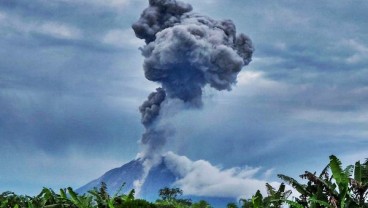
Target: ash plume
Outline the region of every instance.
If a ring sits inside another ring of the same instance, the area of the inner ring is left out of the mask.
[[[148,98],[139,108],[142,115],[142,123],[146,129],[141,140],[144,150],[141,154],[142,159],[152,159],[159,155],[167,139],[166,128],[158,127],[157,123],[163,118],[162,111],[167,108],[171,100],[179,100],[187,106],[199,109],[202,105],[202,92],[204,87],[209,86],[218,90],[231,90],[236,81],[238,74],[244,66],[249,64],[254,50],[251,40],[244,34],[237,34],[235,24],[230,20],[217,21],[206,16],[193,13],[191,5],[175,0],[149,0],[149,7],[144,10],[140,18],[132,27],[137,37],[145,40],[146,45],[140,48],[145,59],[143,64],[145,76],[148,80],[160,83],[162,87],[150,94]]]
[[[149,95],[147,100],[139,107],[139,111],[140,111],[142,115],[142,120],[141,118],[142,124],[146,127],[148,127],[153,123],[155,119],[159,114],[160,107],[161,103],[165,100],[166,95],[165,91],[161,88],[157,88],[155,93],[153,92]]]

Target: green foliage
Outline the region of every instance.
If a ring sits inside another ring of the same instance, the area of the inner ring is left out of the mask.
[[[199,202],[195,203],[192,204],[191,208],[212,208],[210,204],[206,201],[204,200],[200,200]]]
[[[324,207],[329,208],[361,208],[368,207],[367,199],[368,181],[368,171],[367,162],[363,164],[356,162],[355,165],[350,165],[345,168],[343,168],[340,160],[335,156],[331,154],[329,163],[319,176],[313,173],[307,171],[299,177],[308,180],[307,184],[301,184],[292,178],[284,175],[277,175],[283,180],[288,183],[298,191],[301,195],[293,201],[286,200],[285,202],[291,207],[316,208],[320,208]],[[329,171],[330,169],[331,177]]]
[[[24,196],[19,196],[11,192],[5,192],[0,195],[0,208],[71,208],[134,208],[138,207],[143,208],[154,208],[158,207],[154,204],[142,199],[135,199],[134,194],[135,193],[134,189],[130,191],[127,195],[122,194],[122,195],[115,194],[114,197],[109,196],[106,184],[102,183],[99,189],[95,188],[89,191],[87,195],[79,195],[71,188],[64,189],[60,189],[60,194],[56,194],[53,190],[45,188],[42,190],[40,194],[34,197]]]
[[[234,203],[228,203],[227,206],[227,208],[238,208],[238,206]]]
[[[365,163],[361,164],[360,161],[359,161],[355,163],[354,172],[354,178],[350,178],[351,190],[353,199],[359,206],[364,205],[366,199],[368,194],[368,159]]]
[[[173,188],[163,187],[165,188],[159,190],[159,195],[161,199],[156,200],[156,204],[161,208],[172,208],[170,207],[177,208],[189,208],[192,204],[191,200],[189,199],[183,199],[177,198],[183,194],[183,192],[181,189],[177,188]]]
[[[183,193],[181,189],[177,188],[170,188],[166,187],[164,188],[159,190],[159,195],[161,198],[161,199],[165,201],[169,201],[176,200],[179,195],[180,197]]]
[[[258,190],[254,196],[252,197],[252,201],[254,208],[259,208],[263,207],[263,205],[267,203],[267,201],[266,203],[263,199],[263,197],[259,190]]]
[[[258,190],[255,195],[253,195],[251,199],[241,199],[240,201],[242,204],[242,208],[280,208],[285,202],[289,196],[290,196],[291,192],[290,190],[285,190],[285,184],[281,183],[278,189],[277,190],[273,187],[270,184],[266,183],[266,187],[268,196],[264,197],[262,195],[260,191]]]
[[[138,208],[136,207],[145,208],[154,208],[159,207],[154,204],[142,199],[136,199],[134,200],[126,201],[119,207],[130,208]]]

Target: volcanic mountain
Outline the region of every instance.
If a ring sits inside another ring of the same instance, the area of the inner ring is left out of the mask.
[[[140,191],[137,191],[136,197],[145,199],[149,201],[154,201],[159,198],[159,189],[166,187],[177,187],[181,188],[178,182],[186,176],[179,172],[182,172],[180,165],[174,161],[181,158],[180,157],[172,153],[161,157],[149,171],[147,177],[142,182],[141,187],[139,187]],[[77,189],[77,193],[83,194],[95,187],[99,188],[102,182],[106,183],[109,194],[113,195],[125,184],[122,189],[122,193],[127,193],[132,189],[137,189],[136,183],[141,180],[144,174],[144,159],[135,159],[119,167],[108,171],[100,177]],[[227,203],[236,201],[235,197],[208,196],[204,195],[186,194],[184,189],[184,194],[183,198],[190,198],[194,202],[201,200],[205,200],[215,207],[226,207]],[[174,155],[175,160],[172,159]]]

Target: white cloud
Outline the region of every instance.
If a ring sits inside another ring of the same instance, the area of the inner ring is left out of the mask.
[[[83,35],[81,30],[74,26],[59,22],[51,21],[42,21],[36,22],[30,21],[26,21],[19,17],[14,15],[10,15],[5,13],[0,13],[0,27],[10,28],[25,35],[32,33],[36,33],[51,36],[55,38],[66,39],[72,40],[73,39],[80,39]]]
[[[69,3],[86,4],[94,4],[102,6],[117,7],[124,7],[129,4],[133,0],[56,0],[56,1]]]
[[[87,1],[84,2],[92,2],[98,4],[106,5],[114,7],[122,7],[127,5],[132,1],[130,0],[91,0]]]
[[[191,4],[194,4],[199,3],[205,5],[211,5],[216,3],[216,0],[203,0],[199,1],[195,0],[189,0],[185,1]]]
[[[259,93],[260,91],[264,91],[267,89],[271,89],[275,91],[277,90],[282,92],[283,86],[284,85],[273,80],[268,79],[264,77],[263,72],[257,71],[249,71],[245,70],[241,72],[240,72],[238,76],[237,83],[238,87],[242,89],[246,89],[248,90],[246,91]]]
[[[364,163],[368,158],[368,156],[367,151],[357,151],[359,152],[350,153],[339,156],[337,155],[342,162],[344,166],[350,165],[354,165],[356,163],[354,162],[361,161],[359,162]]]
[[[368,56],[368,47],[362,43],[359,42],[353,39],[349,39],[351,40],[347,40],[343,41],[343,45],[344,45],[350,49],[353,50],[353,54],[346,59],[346,62],[352,64],[361,63],[359,62],[365,61]]]
[[[311,18],[310,16],[304,14],[297,11],[295,11],[289,8],[283,7],[279,5],[273,5],[271,4],[272,9],[269,7],[264,7],[268,10],[263,10],[268,14],[263,16],[263,17],[265,21],[264,25],[265,24],[277,26],[281,23],[287,26],[291,27],[298,26],[302,25],[306,27],[310,24]]]
[[[254,82],[258,82],[261,78],[262,74],[261,72],[249,71],[242,71],[239,75],[238,80],[238,84],[241,85],[248,85],[250,83]]]
[[[304,110],[298,109],[294,114],[295,118],[300,119],[306,121],[322,123],[337,124],[359,123],[367,123],[368,121],[368,116],[367,112],[361,111],[354,112],[336,111],[323,110],[311,109]]]
[[[100,176],[107,170],[120,166],[124,162],[113,159],[105,158],[91,158],[86,155],[83,155],[76,152],[72,152],[65,157],[59,157],[48,155],[42,152],[38,152],[31,157],[25,159],[26,164],[34,170],[39,170],[40,172],[47,171],[49,172],[50,176],[43,179],[44,184],[50,184],[54,183],[68,185],[75,185],[79,186],[86,183],[91,178],[96,178]]]
[[[133,48],[131,47],[137,48],[144,45],[144,41],[135,37],[134,31],[132,29],[118,30],[120,29],[116,29],[108,31],[102,39],[103,43],[111,45],[122,48]]]
[[[52,22],[46,22],[44,23],[31,26],[31,30],[58,38],[67,39],[77,39],[81,38],[82,34],[82,32],[78,29],[72,26],[67,25],[62,23]]]
[[[32,195],[33,194],[38,194],[38,191],[44,186],[57,190],[63,187],[72,186],[76,188],[88,182],[92,178],[96,178],[102,175],[106,171],[124,164],[124,161],[118,161],[118,160],[106,157],[92,157],[79,153],[78,150],[72,150],[66,155],[51,155],[41,151],[29,147],[29,149],[20,151],[18,147],[10,146],[5,144],[5,153],[13,156],[7,158],[7,170],[4,170],[0,175],[5,180],[14,178],[20,181],[28,181],[33,184],[32,190],[28,193],[24,193],[24,190],[17,190],[14,185],[11,190],[24,194]],[[6,191],[2,189],[5,187],[0,187],[0,191]],[[4,153],[4,148],[1,149]]]
[[[0,12],[0,23],[6,19],[6,15],[4,13]]]
[[[237,85],[238,86],[234,87],[234,93],[249,96],[257,96],[261,94],[267,94],[272,92],[273,96],[277,94],[279,96],[286,93],[289,87],[286,84],[269,79],[268,80],[265,76],[264,78],[264,73],[259,71],[254,71],[244,70],[239,73],[237,81]]]
[[[280,183],[276,182],[272,182],[265,180],[255,178],[260,172],[261,168],[239,167],[224,169],[214,166],[209,162],[204,160],[192,161],[184,156],[179,156],[171,152],[168,152],[165,157],[165,162],[170,170],[181,176],[181,178],[176,181],[175,185],[179,186],[183,190],[184,194],[189,195],[207,196],[220,197],[249,198],[259,190],[264,194],[266,194],[265,185],[268,181],[273,187],[278,187]],[[268,175],[270,170],[266,170],[266,175]]]

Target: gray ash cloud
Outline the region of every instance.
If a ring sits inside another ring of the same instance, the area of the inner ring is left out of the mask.
[[[148,97],[148,98],[139,108],[140,111],[142,115],[142,120],[141,118],[142,123],[145,127],[149,127],[154,121],[159,114],[160,107],[161,103],[165,100],[166,95],[165,91],[161,88],[156,88],[156,92],[152,92]]]
[[[207,85],[217,90],[231,90],[237,79],[238,74],[244,66],[250,63],[254,49],[251,40],[244,33],[237,34],[235,24],[230,20],[217,21],[204,15],[193,13],[191,5],[175,0],[149,0],[149,7],[144,10],[140,18],[132,27],[137,37],[145,40],[146,45],[141,48],[142,54],[145,58],[143,64],[145,76],[148,80],[160,83],[162,87],[150,95],[148,99],[140,108],[142,115],[142,122],[147,129],[141,141],[143,145],[156,147],[147,149],[159,151],[167,139],[162,138],[156,139],[162,135],[157,134],[163,130],[156,130],[155,122],[160,119],[160,112],[165,106],[166,101],[172,99],[179,99],[188,106],[197,108],[202,106],[202,90]],[[153,152],[146,151],[145,155],[154,154]],[[150,132],[154,133],[150,137]]]

